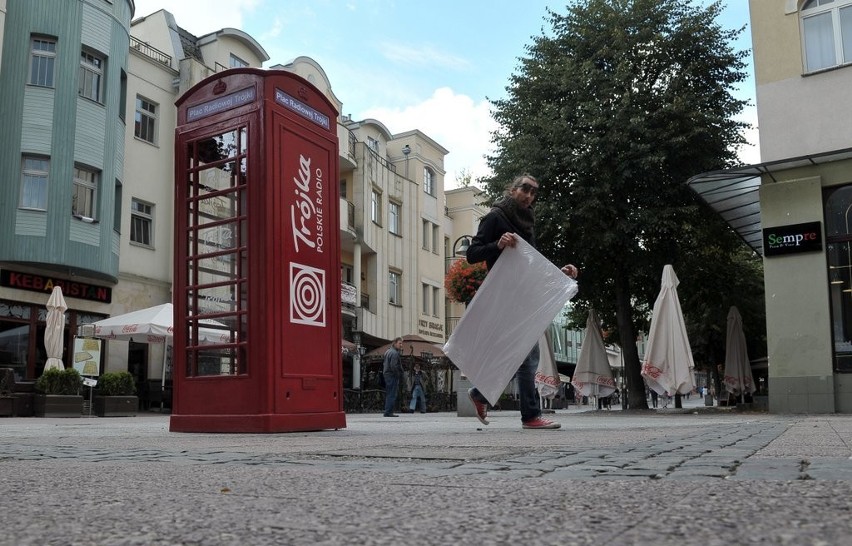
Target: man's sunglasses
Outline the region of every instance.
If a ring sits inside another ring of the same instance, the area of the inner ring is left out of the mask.
[[[535,197],[538,191],[538,187],[532,185],[528,183],[523,183],[515,188],[522,190],[523,192]]]

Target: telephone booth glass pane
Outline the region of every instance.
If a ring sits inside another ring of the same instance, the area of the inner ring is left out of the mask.
[[[188,199],[186,293],[188,312],[186,370],[187,376],[238,375],[246,373],[247,257],[246,247],[248,236],[246,229],[247,161],[248,132],[245,126],[216,135],[199,139],[189,143]]]

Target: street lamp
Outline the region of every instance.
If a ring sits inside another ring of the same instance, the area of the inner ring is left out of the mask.
[[[474,236],[468,235],[461,235],[453,244],[452,250],[453,256],[459,256],[464,257],[466,255],[471,243],[471,238]]]

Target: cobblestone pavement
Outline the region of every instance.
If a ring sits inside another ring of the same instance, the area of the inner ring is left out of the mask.
[[[39,544],[412,544],[474,543],[485,544],[774,544],[847,544],[852,522],[852,416],[783,416],[689,409],[652,412],[556,411],[563,428],[556,431],[522,431],[516,412],[494,412],[489,426],[450,414],[407,414],[391,420],[377,415],[348,415],[346,430],[286,434],[181,434],[168,432],[168,415],[153,414],[114,419],[0,419],[0,510],[9,515],[0,536],[0,545]]]

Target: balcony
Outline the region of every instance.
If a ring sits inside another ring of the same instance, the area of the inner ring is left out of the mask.
[[[168,67],[172,67],[172,57],[161,51],[151,46],[147,43],[143,42],[132,36],[130,38],[131,48],[137,51],[155,61]]]

